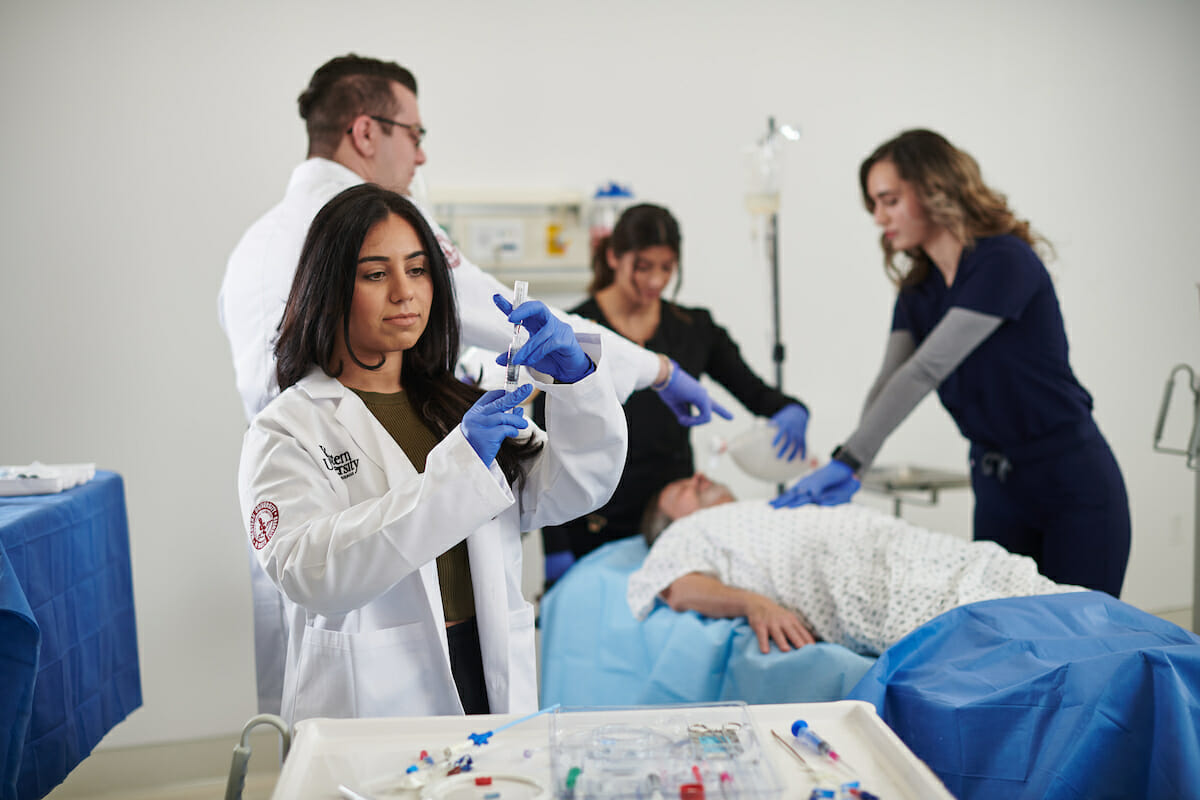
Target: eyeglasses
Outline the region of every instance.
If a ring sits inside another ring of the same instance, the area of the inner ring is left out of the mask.
[[[389,124],[401,127],[409,131],[410,136],[413,140],[415,145],[419,147],[427,133],[427,130],[419,124],[410,124],[397,121],[380,116],[368,115],[370,119],[383,123]]]

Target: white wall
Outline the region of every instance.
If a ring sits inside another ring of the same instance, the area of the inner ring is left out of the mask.
[[[558,187],[588,190],[611,176],[632,182],[640,197],[665,203],[679,215],[685,230],[685,302],[710,306],[768,376],[765,271],[750,249],[739,152],[763,132],[768,114],[802,128],[803,138],[789,148],[781,221],[788,387],[812,405],[811,446],[824,455],[848,433],[882,352],[891,303],[872,224],[857,196],[856,166],[875,145],[908,126],[933,126],[978,157],[987,176],[1059,249],[1053,265],[1078,376],[1096,397],[1096,415],[1125,471],[1134,514],[1134,545],[1124,599],[1151,611],[1190,604],[1194,484],[1180,459],[1151,452],[1151,431],[1166,373],[1175,362],[1199,363],[1193,193],[1200,182],[1197,154],[1200,6],[1190,2],[952,2],[790,2],[418,3],[64,2],[6,2],[0,12],[0,150],[0,349],[5,388],[0,404],[0,463],[91,460],[126,477],[145,705],[106,739],[105,746],[228,734],[253,714],[250,603],[234,475],[243,422],[214,302],[226,258],[245,225],[277,200],[306,143],[293,101],[317,64],[349,50],[403,62],[418,74],[430,161],[424,175],[431,186]],[[937,401],[927,401],[888,444],[879,459],[960,468],[966,447]],[[971,513],[967,492],[910,515],[916,522],[967,535]],[[735,434],[745,417],[697,436]],[[744,493],[766,490],[733,476]]]

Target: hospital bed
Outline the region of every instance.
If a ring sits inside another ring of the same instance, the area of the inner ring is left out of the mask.
[[[634,620],[625,601],[626,581],[648,552],[640,537],[607,544],[578,562],[542,599],[542,705],[622,705],[738,699],[752,703],[807,702],[848,698],[869,702],[916,756],[928,764],[958,799],[1192,797],[1200,785],[1200,637],[1098,591],[986,601],[956,608],[914,630],[874,660],[831,644],[815,644],[787,653],[760,654],[756,638],[744,620],[712,620],[659,605],[643,623]]]
[[[662,603],[642,623],[634,619],[626,601],[627,577],[642,564],[648,549],[640,536],[608,543],[579,560],[542,598],[540,613],[541,645],[541,704],[608,706],[739,700],[755,704],[831,701],[843,699],[875,661],[835,644],[819,643],[785,653],[773,647],[769,654],[760,653],[756,636],[744,619],[709,619],[692,612],[675,612]]]

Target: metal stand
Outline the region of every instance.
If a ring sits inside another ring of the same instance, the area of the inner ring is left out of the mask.
[[[772,358],[774,366],[775,388],[782,393],[785,350],[781,334],[779,257],[778,225],[779,216],[777,211],[772,211],[766,219],[765,244],[770,276],[772,335]],[[768,120],[767,134],[764,141],[770,143],[777,135],[775,118],[771,116]],[[776,495],[781,494],[786,487],[782,482],[776,485]]]
[[[771,278],[772,329],[773,338],[772,355],[775,371],[775,388],[782,392],[783,384],[783,365],[785,358],[785,350],[781,336],[779,261],[778,234],[778,212],[772,212],[768,218],[766,237],[767,253]],[[775,117],[769,117],[767,138],[768,142],[775,136]]]
[[[1186,467],[1196,472],[1195,501],[1194,567],[1193,582],[1192,630],[1200,634],[1200,380],[1189,365],[1179,364],[1172,369],[1168,377],[1156,425],[1153,446],[1156,451],[1186,456]],[[1187,448],[1181,449],[1161,446],[1161,441],[1176,378],[1181,373],[1186,373],[1188,380],[1188,387],[1192,393],[1192,425]]]
[[[906,501],[917,505],[936,506],[941,491],[954,489],[971,488],[970,478],[968,474],[917,466],[902,465],[895,467],[871,467],[862,478],[862,489],[890,496],[893,501],[893,514],[898,518],[902,516],[902,502]]]

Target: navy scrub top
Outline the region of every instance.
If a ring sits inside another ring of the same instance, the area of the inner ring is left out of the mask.
[[[961,362],[938,388],[939,397],[967,440],[990,449],[1003,451],[1036,440],[1090,418],[1093,399],[1077,380],[1069,365],[1067,340],[1058,300],[1046,268],[1030,246],[1013,235],[980,238],[972,249],[963,251],[952,287],[947,287],[940,271],[933,266],[921,284],[901,291],[895,304],[892,331],[909,330],[918,346],[953,306],[1001,318],[1005,322]]]

